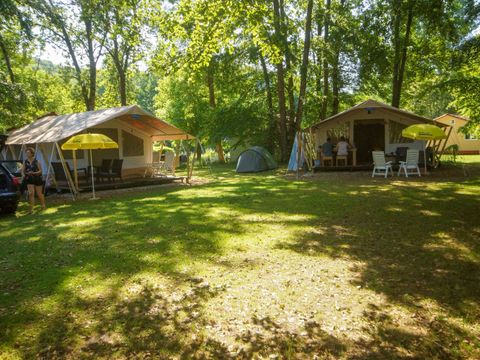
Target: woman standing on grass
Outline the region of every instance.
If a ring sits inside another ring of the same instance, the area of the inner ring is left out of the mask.
[[[35,153],[34,149],[30,147],[26,149],[26,154],[27,158],[24,162],[21,170],[23,178],[23,182],[27,185],[30,207],[30,213],[32,213],[34,208],[35,202],[35,193],[36,193],[40,201],[43,211],[46,208],[44,195],[43,194],[43,187],[42,170],[41,165],[34,157]]]

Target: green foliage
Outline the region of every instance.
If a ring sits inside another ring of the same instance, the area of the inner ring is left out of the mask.
[[[452,71],[448,84],[453,96],[452,105],[463,115],[474,121],[468,123],[465,129],[467,132],[480,134],[480,64],[478,60],[480,57],[480,35],[476,35],[468,40],[461,46],[457,55],[454,61],[456,71]]]
[[[0,125],[3,129],[24,124],[46,112],[54,111],[60,113],[84,110],[89,104],[101,108],[135,103],[198,136],[209,146],[229,140],[242,143],[257,143],[273,149],[279,144],[279,91],[277,65],[282,64],[286,86],[287,131],[292,132],[292,123],[298,100],[306,0],[280,0],[280,27],[276,30],[273,1],[195,0],[158,1],[140,0],[41,0],[37,1],[7,0],[0,4],[0,13],[5,20],[0,25]],[[407,46],[404,78],[401,90],[401,107],[431,118],[446,112],[457,112],[472,119],[468,131],[475,132],[479,121],[480,68],[478,64],[480,39],[472,34],[478,23],[480,8],[471,0],[395,0],[355,1],[333,0],[315,2],[303,125],[311,125],[319,120],[322,103],[327,102],[327,117],[335,111],[333,84],[338,88],[338,112],[370,97],[387,103],[391,100],[394,65],[406,40],[407,14],[413,8],[412,28]],[[35,58],[36,50],[47,44],[57,46],[69,65],[52,65]],[[328,37],[324,37],[327,21],[329,29]],[[397,35],[394,28],[397,20],[399,25]],[[70,38],[71,52],[65,38]]]

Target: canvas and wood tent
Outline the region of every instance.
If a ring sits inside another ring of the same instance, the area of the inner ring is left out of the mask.
[[[480,138],[473,133],[463,133],[462,128],[466,126],[470,120],[469,119],[459,115],[446,113],[434,119],[437,125],[442,124],[448,125],[452,127],[452,133],[446,145],[448,147],[452,145],[458,146],[458,154],[480,154]]]
[[[351,153],[352,158],[350,163],[352,166],[372,164],[371,151],[376,150],[383,150],[387,154],[394,154],[398,147],[407,147],[413,149],[423,150],[425,144],[421,141],[415,141],[401,137],[402,130],[410,125],[422,123],[435,124],[432,120],[398,108],[370,99],[349,109],[321,121],[306,129],[305,131],[312,134],[316,150],[324,143],[329,136],[335,144],[342,135],[357,149]],[[437,153],[441,154],[447,141],[443,140],[426,145],[434,147]],[[448,125],[436,124],[444,128],[448,136],[452,129]]]
[[[118,143],[119,148],[99,151],[94,151],[93,158],[94,165],[100,165],[102,159],[124,159],[122,175],[127,176],[143,175],[147,164],[153,163],[153,142],[167,140],[188,140],[195,139],[195,137],[155,116],[135,105],[64,115],[49,115],[42,117],[34,122],[11,132],[6,142],[6,147],[0,156],[7,159],[22,159],[23,151],[27,145],[37,149],[37,158],[42,164],[44,169],[50,169],[50,162],[61,162],[65,170],[67,161],[73,169],[73,151],[62,151],[60,146],[72,136],[81,133],[103,133]],[[85,149],[76,152],[77,168],[88,167],[88,157]]]

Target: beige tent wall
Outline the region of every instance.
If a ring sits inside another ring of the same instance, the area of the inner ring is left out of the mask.
[[[389,140],[390,122],[396,122],[407,126],[420,123],[420,121],[412,118],[408,118],[407,115],[399,114],[383,109],[377,108],[369,113],[363,108],[346,113],[345,115],[318,125],[313,129],[316,149],[327,140],[327,133],[329,129],[339,126],[342,123],[349,122],[349,138],[351,142],[355,143],[354,130],[355,121],[366,120],[375,120],[382,119],[385,125],[385,153],[391,153],[396,151],[397,147],[406,146],[420,150],[423,149],[423,141],[418,141],[407,143],[390,143]]]
[[[119,119],[114,119],[89,129],[89,132],[95,133],[95,129],[116,129],[119,148],[118,151],[118,158],[123,159],[122,177],[126,177],[144,175],[146,164],[153,162],[153,142],[150,135],[129,125],[128,123]],[[143,156],[124,156],[123,146],[124,144],[122,131],[127,132],[143,140]],[[85,168],[89,166],[89,159],[87,151],[83,149],[84,153],[83,159],[77,159],[77,168]],[[94,158],[94,165],[99,166],[102,158],[112,158],[112,156],[102,156],[103,150],[94,150],[96,155]],[[73,160],[67,159],[68,163],[73,170]],[[58,160],[58,156],[56,156],[56,160]]]
[[[452,127],[452,131],[446,145],[447,147],[454,144],[458,145],[460,153],[469,154],[480,154],[480,139],[467,139],[464,133],[460,132],[460,129],[468,123],[468,120],[451,114],[445,114],[434,120],[437,122],[448,125]]]

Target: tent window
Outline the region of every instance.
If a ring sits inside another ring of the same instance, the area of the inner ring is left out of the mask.
[[[144,154],[144,143],[143,139],[140,138],[125,131],[122,131],[123,143],[123,155],[126,157],[139,156],[143,156]]]
[[[392,144],[412,143],[413,141],[414,140],[410,139],[402,137],[402,130],[408,127],[409,126],[394,121],[390,121],[389,124],[389,143]]]
[[[93,150],[92,152],[93,162],[95,166],[100,166],[104,159],[119,159],[119,149],[102,149],[100,150]],[[112,139],[114,141],[118,143],[118,130],[115,128],[94,128],[90,130],[93,133],[97,133],[105,135]]]

